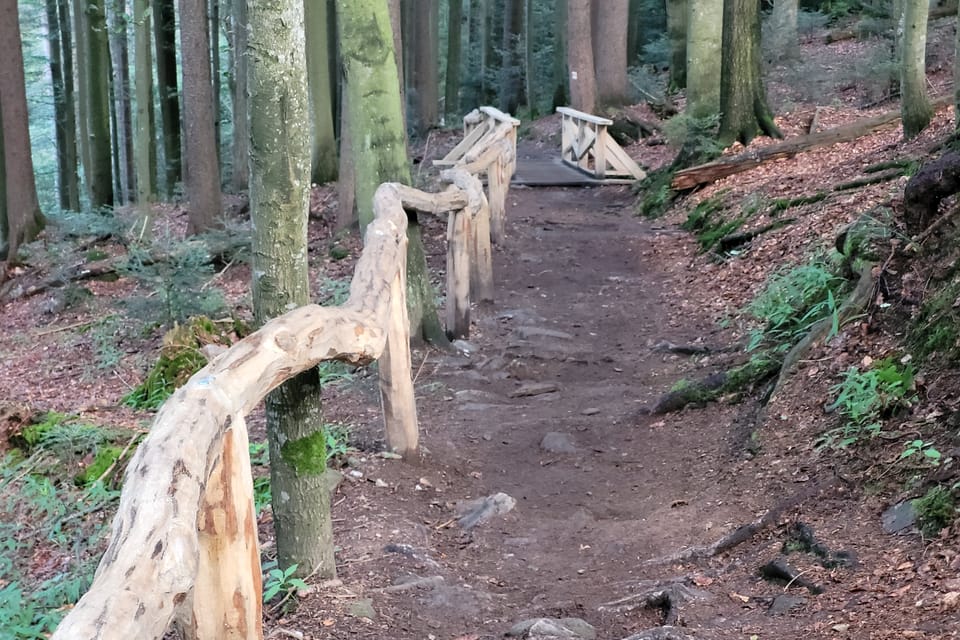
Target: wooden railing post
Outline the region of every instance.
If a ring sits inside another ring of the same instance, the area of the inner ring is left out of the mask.
[[[499,155],[487,168],[487,179],[489,195],[490,225],[490,234],[491,242],[498,245],[503,243],[505,232],[505,214],[508,180],[506,161]]]
[[[446,269],[447,295],[446,299],[447,331],[455,338],[465,338],[469,336],[470,322],[470,254],[471,216],[466,208],[448,214],[447,241],[448,248]]]
[[[262,581],[247,431],[242,415],[235,414],[224,435],[222,452],[207,482],[198,514],[199,563],[192,596],[192,622],[184,628],[187,635],[198,640],[262,640]]]

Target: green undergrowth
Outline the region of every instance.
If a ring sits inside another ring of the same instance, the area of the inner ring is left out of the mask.
[[[951,365],[960,361],[960,308],[956,303],[960,296],[960,271],[955,267],[950,277],[936,288],[934,294],[924,301],[915,319],[911,324],[907,336],[907,343],[915,355],[922,360],[936,359],[945,365]]]
[[[177,325],[165,334],[159,356],[156,363],[143,381],[121,400],[125,405],[142,410],[156,410],[177,389],[208,362],[202,349],[208,345],[217,345],[227,349],[238,337],[238,326],[233,320],[215,321],[203,316],[191,318],[185,325]]]
[[[841,425],[829,431],[818,440],[818,445],[839,448],[844,448],[879,435],[882,431],[884,421],[913,406],[918,400],[915,391],[915,373],[911,365],[889,357],[872,363],[863,369],[852,367],[845,373],[843,379],[831,389],[836,398],[830,409],[839,413]]]
[[[755,204],[751,204],[742,208],[740,213],[732,216],[724,216],[725,206],[723,200],[723,192],[704,200],[695,206],[681,227],[694,234],[702,252],[710,251],[724,238],[740,229],[757,211]]]
[[[53,631],[67,610],[89,586],[98,559],[102,554],[119,494],[119,484],[127,454],[131,452],[136,439],[129,432],[90,424],[75,417],[48,412],[10,438],[11,449],[0,462],[0,637],[12,640],[45,638]]]
[[[956,486],[949,488],[940,484],[932,486],[922,497],[913,500],[913,506],[915,510],[917,526],[924,536],[930,538],[936,537],[944,528],[948,526],[956,519],[957,511],[955,492]]]

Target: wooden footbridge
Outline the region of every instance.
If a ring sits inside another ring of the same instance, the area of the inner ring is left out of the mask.
[[[608,128],[614,121],[565,107],[556,109],[561,116],[561,139],[560,154],[552,157],[540,154],[517,157],[513,163],[511,183],[533,186],[579,186],[613,184],[628,184],[646,177],[645,172],[618,144],[609,133]],[[433,162],[439,166],[453,166],[459,163],[472,162],[473,149],[488,149],[487,141],[496,135],[501,127],[511,127],[511,132],[507,137],[513,144],[516,155],[517,130],[520,121],[492,107],[483,106],[464,117],[464,139],[443,158]]]

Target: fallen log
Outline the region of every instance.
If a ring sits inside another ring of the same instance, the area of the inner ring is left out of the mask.
[[[771,161],[790,158],[799,153],[822,147],[855,140],[899,120],[901,116],[899,108],[831,129],[802,136],[764,147],[751,150],[704,164],[677,171],[671,182],[671,188],[679,191],[686,190],[755,168]],[[934,109],[952,103],[954,95],[949,94],[940,97],[933,101]]]

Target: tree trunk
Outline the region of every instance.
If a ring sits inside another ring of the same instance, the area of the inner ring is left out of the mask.
[[[686,51],[687,38],[688,0],[666,0],[667,28],[670,46],[670,85],[675,88],[684,88],[686,84],[686,78],[687,74],[686,63],[687,58]]]
[[[326,0],[303,0],[305,13],[306,55],[310,104],[312,143],[312,163],[311,180],[318,185],[337,180],[337,151],[334,130],[332,85],[330,69],[330,44],[328,40],[328,5]]]
[[[232,95],[234,117],[232,143],[232,169],[231,182],[235,192],[247,191],[249,183],[249,142],[247,82],[248,69],[247,24],[247,8],[248,0],[232,0],[231,13],[231,41],[233,54]]]
[[[523,32],[524,0],[505,0],[503,28],[501,43],[502,60],[500,70],[499,109],[505,113],[514,114],[523,102],[523,58],[521,54],[521,40]]]
[[[901,66],[901,105],[904,137],[908,139],[914,137],[927,127],[932,117],[933,112],[926,88],[925,48],[926,44],[928,5],[927,0],[906,0],[903,23],[904,27]]]
[[[8,263],[16,263],[19,245],[33,239],[43,228],[45,220],[38,203],[32,159],[21,40],[17,0],[0,0],[0,42],[5,43],[6,54],[0,58],[0,129],[2,133],[2,173],[4,177],[5,212],[3,245],[0,249],[0,257],[5,257]]]
[[[555,44],[553,57],[552,100],[552,110],[559,106],[566,106],[570,104],[568,85],[568,71],[567,62],[568,58],[567,43],[567,9],[568,3],[564,0],[559,0],[555,5],[554,24],[554,40]]]
[[[568,61],[571,104],[575,109],[588,113],[594,113],[596,105],[596,83],[594,71],[593,48],[591,42],[591,0],[567,0],[568,32]]]
[[[720,88],[723,28],[723,16],[724,0],[703,0],[689,3],[689,9],[687,29],[686,62],[687,113],[696,118],[702,118],[720,113]]]
[[[212,88],[205,0],[179,0],[182,62],[185,147],[187,165],[186,172],[186,192],[189,203],[189,217],[188,232],[199,233],[219,226],[221,213],[221,197],[219,169],[215,139],[214,112],[214,99]]]
[[[92,178],[91,174],[92,156],[89,123],[89,99],[88,95],[89,85],[89,48],[87,42],[89,29],[86,9],[83,0],[77,0],[74,9],[74,26],[76,59],[77,97],[78,121],[77,119],[79,159],[83,174],[83,184],[88,200],[92,200],[91,188]]]
[[[161,115],[164,164],[165,190],[168,196],[172,196],[178,183],[182,180],[181,135],[179,92],[177,72],[176,23],[174,8],[174,0],[154,0],[153,5],[158,89]]]
[[[536,21],[534,0],[526,0],[524,12],[524,35],[523,40],[524,62],[523,66],[525,79],[524,90],[530,120],[536,119],[539,113],[538,99],[540,94],[538,83],[539,77],[537,73],[535,62],[536,32]]]
[[[149,0],[134,0],[134,37],[135,91],[136,111],[134,141],[134,162],[136,178],[136,201],[144,215],[148,212],[149,204],[154,200],[156,193],[156,159],[155,130],[152,75],[151,34],[152,33]]]
[[[438,67],[439,39],[438,29],[439,17],[439,0],[417,0],[415,9],[411,6],[412,41],[407,38],[407,47],[412,51],[411,68],[407,71],[411,80],[409,87],[412,92],[411,111],[407,114],[414,129],[421,135],[437,124],[439,109],[439,71]]]
[[[394,181],[409,185],[410,172],[406,151],[406,140],[400,104],[400,83],[394,55],[394,41],[386,4],[375,0],[337,0],[338,27],[342,63],[345,73],[346,102],[351,111],[348,123],[356,185],[356,199],[360,226],[363,231],[373,218],[373,194],[380,183]],[[423,335],[434,342],[443,342],[442,330],[438,333],[439,322],[434,301],[434,293],[429,281],[421,237],[415,214],[411,214],[408,235],[407,285],[411,336]]]
[[[960,59],[960,8],[958,8],[958,28],[956,29],[955,44],[955,62],[953,67],[954,95],[954,100],[955,132],[960,132],[960,64],[955,63]]]
[[[629,0],[629,19],[627,41],[627,46],[628,66],[636,64],[642,55],[644,46],[643,29],[644,0]]]
[[[448,28],[447,51],[447,62],[445,80],[444,103],[444,116],[445,122],[448,126],[462,113],[459,101],[460,79],[463,21],[463,0],[448,0]]]
[[[219,0],[207,0],[208,43],[210,48],[209,58],[211,67],[212,95],[215,141],[215,147],[219,167],[220,163],[221,135],[221,115],[222,111],[220,101],[221,94],[220,53],[220,33]]]
[[[798,0],[774,0],[771,18],[771,35],[772,39],[771,46],[767,48],[772,51],[774,60],[796,59],[799,55],[798,26]]]
[[[275,3],[249,3],[249,115],[251,143],[250,205],[254,225],[253,248],[253,299],[258,325],[310,301],[307,256],[307,227],[309,202],[310,153],[309,140],[303,133],[309,125],[309,113],[302,0],[285,0]],[[297,563],[297,575],[317,574],[328,579],[335,575],[329,496],[324,483],[326,455],[318,370],[312,367],[269,394],[266,401],[267,426],[270,450],[274,522],[277,538],[278,564],[282,570]]]
[[[66,155],[67,136],[74,138],[76,134],[66,129],[66,120],[65,85],[61,36],[58,11],[57,0],[45,0],[48,45],[50,54],[49,63],[53,91],[55,122],[55,136],[57,167],[57,182],[58,202],[61,209],[66,210],[70,209],[69,197],[67,188],[69,168]]]
[[[627,31],[629,20],[629,0],[603,0],[593,4],[592,35],[598,102],[605,106],[620,106],[627,101]]]
[[[66,170],[62,187],[67,195],[67,210],[80,211],[80,185],[78,173],[77,124],[74,77],[72,25],[69,7],[67,0],[57,0],[63,68],[64,91],[63,100],[64,129],[66,133],[64,151]]]
[[[85,40],[87,51],[87,69],[85,74],[87,82],[87,109],[90,158],[89,186],[91,205],[94,209],[112,206],[114,202],[110,123],[110,103],[109,80],[111,70],[107,26],[103,3],[92,0],[82,0],[85,11],[87,28]]]
[[[118,204],[125,204],[131,201],[133,194],[133,132],[130,97],[129,57],[127,31],[126,0],[113,0],[110,8],[108,24],[109,32],[109,45],[111,60],[113,103],[116,127],[116,135],[114,139],[115,156],[117,170],[115,175],[117,186],[115,198]]]
[[[723,29],[723,57],[721,79],[721,120],[719,137],[722,144],[726,145],[738,140],[745,145],[757,135],[761,133],[777,138],[782,137],[773,120],[772,114],[768,106],[761,74],[759,5],[755,0],[724,0]]]

